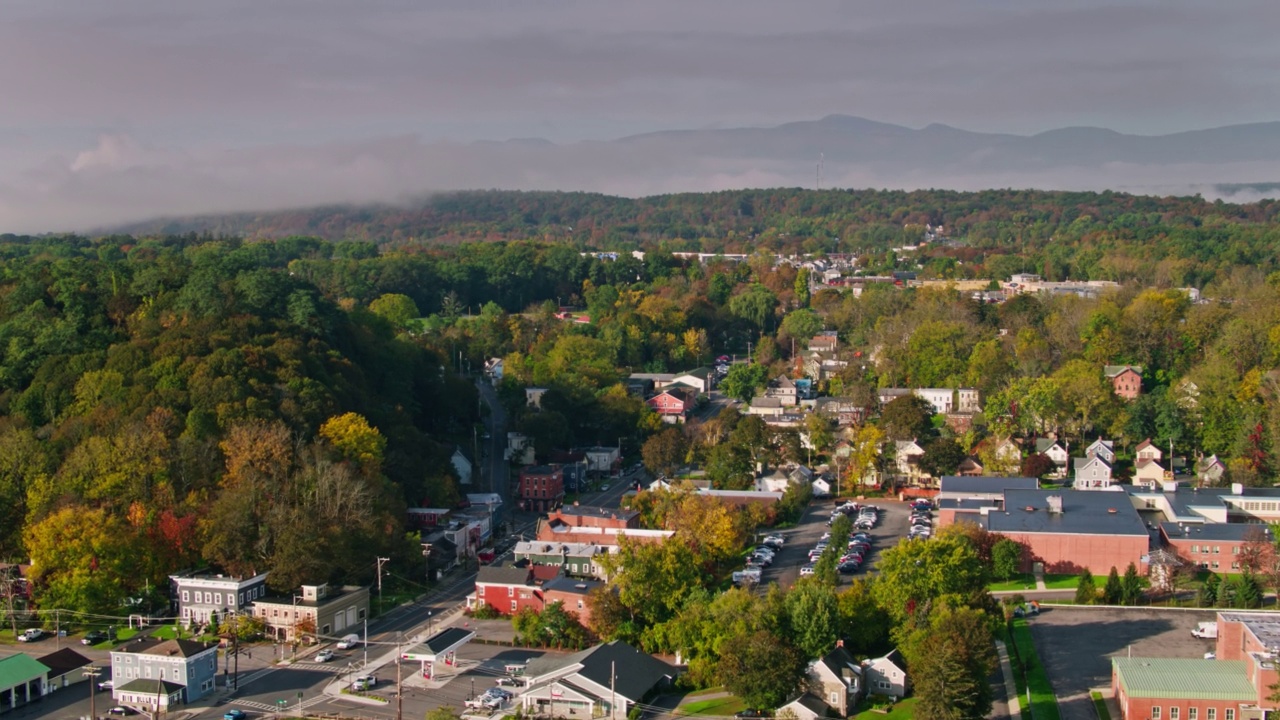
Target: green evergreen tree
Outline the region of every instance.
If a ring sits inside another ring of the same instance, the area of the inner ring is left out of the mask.
[[[1122,592],[1122,603],[1125,605],[1137,605],[1141,601],[1143,594],[1143,590],[1141,578],[1138,574],[1135,564],[1131,562],[1128,566],[1121,582]]]
[[[1261,589],[1254,575],[1250,572],[1246,572],[1237,579],[1236,590],[1233,606],[1241,608],[1254,609],[1261,607],[1262,597]]]
[[[1093,604],[1097,598],[1097,590],[1095,581],[1091,572],[1086,569],[1081,575],[1079,579],[1076,591],[1075,600],[1076,604]]]
[[[1216,604],[1220,590],[1221,582],[1220,576],[1215,573],[1208,576],[1201,589],[1202,606],[1207,607],[1211,607]]]
[[[1103,589],[1103,603],[1107,605],[1117,605],[1121,603],[1123,598],[1123,593],[1121,580],[1116,567],[1112,565]]]

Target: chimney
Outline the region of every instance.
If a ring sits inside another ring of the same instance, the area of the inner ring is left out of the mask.
[[[844,646],[843,639],[838,639],[836,642],[836,648],[843,648]]]
[[[1061,495],[1050,495],[1046,497],[1047,507],[1047,511],[1051,513],[1060,514],[1064,513],[1063,506],[1063,499]]]
[[[1243,495],[1244,487],[1242,483],[1231,483],[1231,493],[1234,495]]]

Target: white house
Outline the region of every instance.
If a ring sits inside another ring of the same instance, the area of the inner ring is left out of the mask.
[[[765,393],[766,398],[777,398],[782,406],[794,406],[798,404],[798,393],[796,385],[790,378],[784,374],[778,376],[775,380],[771,382]]]
[[[529,387],[525,388],[527,405],[536,408],[540,410],[542,398],[548,390],[548,388],[538,387]]]
[[[936,414],[943,414],[950,413],[953,408],[955,391],[950,388],[922,388],[914,390],[914,394],[924,399],[932,405]]]
[[[905,697],[908,687],[908,681],[905,662],[901,654],[896,649],[882,657],[863,661],[863,674],[867,694],[884,695],[896,698]]]
[[[1070,459],[1068,452],[1059,443],[1054,440],[1046,438],[1037,438],[1035,444],[1035,450],[1037,454],[1043,454],[1053,462],[1056,468],[1053,477],[1065,477],[1067,470],[1067,466]]]
[[[1148,438],[1136,446],[1135,451],[1135,462],[1141,462],[1144,460],[1161,461],[1163,456],[1162,451]]]
[[[1199,460],[1195,465],[1195,471],[1199,480],[1202,485],[1213,485],[1220,481],[1223,477],[1226,471],[1225,465],[1214,454]]]
[[[710,393],[713,375],[713,371],[707,367],[700,367],[700,368],[675,375],[672,382],[687,385],[694,388],[701,394]]]
[[[460,485],[470,485],[472,481],[473,467],[471,462],[462,451],[461,448],[456,446],[455,451],[451,457],[451,463],[457,473]]]
[[[1105,490],[1112,488],[1112,467],[1101,455],[1092,455],[1087,457],[1074,459],[1074,490]]]
[[[919,460],[924,454],[924,449],[913,440],[895,441],[895,459],[898,475],[914,479],[920,475],[918,464]]]
[[[1139,459],[1135,465],[1135,471],[1132,479],[1133,485],[1146,487],[1154,489],[1166,479],[1166,472],[1160,463],[1156,459]]]
[[[498,385],[502,381],[504,373],[504,360],[497,356],[486,361],[484,367],[484,374],[489,377],[493,385]]]
[[[832,491],[832,483],[823,477],[819,476],[813,480],[811,484],[813,496],[818,498],[831,496]]]
[[[605,718],[609,720],[625,720],[634,705],[641,702],[658,688],[667,685],[675,675],[675,668],[621,641],[614,641],[569,655],[556,654],[539,657],[527,663],[523,677],[525,688],[516,699],[525,716],[554,717]]]

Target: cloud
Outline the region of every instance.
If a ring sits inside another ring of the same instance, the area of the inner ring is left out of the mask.
[[[230,0],[201,4],[149,1],[11,0],[0,25],[0,80],[5,105],[0,134],[0,228],[75,227],[129,217],[317,201],[404,197],[432,188],[562,186],[597,190],[724,187],[728,182],[805,184],[812,167],[695,165],[673,156],[667,165],[577,142],[671,128],[767,126],[840,112],[918,127],[937,122],[984,131],[1030,133],[1062,126],[1095,125],[1146,134],[1280,118],[1280,48],[1269,35],[1280,15],[1274,0],[1082,0],[1070,3],[1028,3],[1018,0],[800,0],[647,0],[641,3],[602,3],[597,0],[461,3],[450,0]],[[553,154],[469,147],[472,140],[543,136],[576,149]],[[878,177],[864,167],[852,179]]]

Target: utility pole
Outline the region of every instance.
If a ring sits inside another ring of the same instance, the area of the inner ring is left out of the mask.
[[[91,720],[97,720],[96,711],[96,694],[95,692],[97,683],[96,679],[101,670],[99,667],[91,665],[84,669],[83,675],[89,679],[90,690]]]
[[[613,717],[617,718],[616,707],[616,662],[611,660],[610,692],[611,690],[610,715]]]
[[[382,609],[383,598],[382,593],[382,573],[381,568],[384,562],[389,562],[390,558],[376,557],[377,569],[377,579],[378,599],[379,611],[381,615]]]
[[[368,617],[367,619],[367,612],[363,624],[363,667],[367,667],[368,663],[368,649],[367,626]]]
[[[60,650],[60,640],[61,636],[60,627],[60,610],[55,608],[55,648]]]
[[[397,701],[396,712],[396,720],[402,720],[402,659],[401,642],[403,635],[402,633],[398,636],[397,643],[397,647],[396,668],[397,672],[396,685],[396,697]]]

